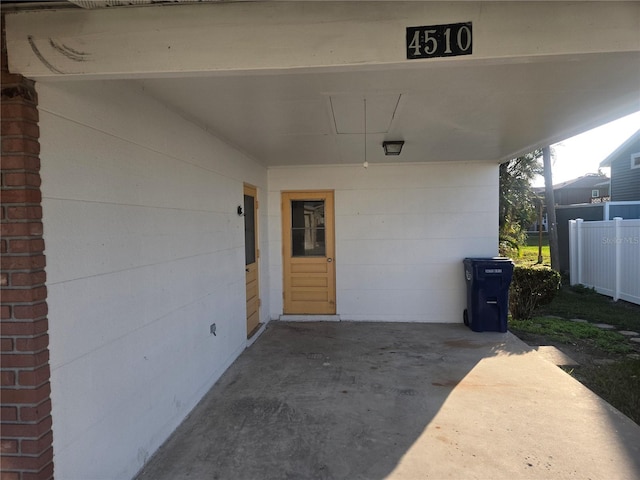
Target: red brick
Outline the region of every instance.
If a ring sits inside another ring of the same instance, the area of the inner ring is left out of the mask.
[[[43,231],[41,222],[17,223],[6,223],[0,224],[0,235],[6,238],[11,236],[15,237],[20,236],[38,236],[42,235]],[[3,196],[3,202],[7,201]]]
[[[40,301],[46,299],[47,293],[47,289],[44,285],[39,287],[19,289],[5,289],[2,295],[2,301],[6,303],[21,302],[31,302]],[[26,257],[29,258],[36,258],[34,257]]]
[[[16,472],[0,472],[2,473],[1,480],[20,480],[20,473]]]
[[[17,416],[18,408],[16,407],[3,406],[1,407],[0,408],[0,419],[4,422],[13,422],[17,420]]]
[[[0,452],[4,455],[18,452],[18,441],[14,440],[2,439],[0,442]]]
[[[0,339],[0,349],[2,352],[6,352],[13,351],[14,343],[13,344],[13,339],[9,338],[4,338]]]
[[[27,239],[9,240],[9,244],[8,247],[9,253],[42,253],[45,247],[43,238],[34,238],[32,239]],[[29,208],[37,208],[35,207],[26,207]]]
[[[0,83],[3,85],[20,84],[24,81],[24,77],[18,74],[12,74],[7,71],[3,69]]]
[[[0,263],[2,270],[40,270],[44,268],[46,264],[46,260],[44,255],[31,255],[17,256],[3,255],[0,259]],[[7,302],[12,301],[31,301],[29,300],[10,300],[3,295],[3,301]]]
[[[19,272],[11,274],[11,285],[15,287],[16,286],[27,286],[40,285],[46,283],[46,272],[44,270],[40,271],[27,273],[19,273]]]
[[[38,206],[31,207],[7,207],[7,218],[10,220],[29,220],[34,219],[38,220],[42,218],[42,207]]]
[[[22,188],[16,188],[14,189],[4,189],[2,192],[2,201],[5,205],[13,203],[28,203],[41,204],[41,193],[38,189]]]
[[[15,319],[19,320],[38,319],[46,316],[48,312],[48,306],[46,302],[33,305],[17,305],[13,306],[13,311]]]
[[[43,469],[36,473],[24,472],[22,475],[22,480],[53,480],[54,476],[54,465],[52,461],[43,467]],[[4,478],[1,480],[5,480]]]
[[[4,387],[9,386],[15,386],[16,382],[16,377],[14,372],[12,371],[7,371],[5,370],[0,372],[1,385]]]
[[[20,368],[37,367],[47,363],[49,360],[49,354],[48,350],[44,350],[37,353],[22,353],[0,354],[0,362],[4,368]]]
[[[40,145],[38,141],[30,138],[21,137],[6,137],[2,139],[2,153],[24,153],[36,155],[40,153]]]
[[[39,113],[37,108],[32,104],[26,104],[28,103],[17,101],[19,102],[3,102],[1,106],[1,117],[6,120],[13,119],[21,119],[38,122],[39,118]]]
[[[28,354],[0,354],[0,362],[4,368],[10,368],[33,367],[35,364],[34,355]]]
[[[38,386],[49,381],[50,377],[50,370],[49,365],[45,365],[33,371],[25,370],[19,370],[19,379],[18,384],[24,386]]]
[[[2,400],[4,404],[29,404],[40,403],[49,397],[50,391],[50,384],[47,383],[39,387],[35,388],[4,389],[2,396]]]
[[[4,136],[17,136],[22,135],[37,139],[39,136],[39,128],[37,123],[12,119],[10,120],[2,120],[0,128],[1,134]]]
[[[2,170],[6,171],[9,170],[20,170],[36,172],[40,170],[40,159],[36,156],[20,154],[18,155],[3,155],[1,160]]]
[[[2,85],[2,89],[0,93],[3,103],[19,103],[30,104],[34,106],[37,104],[37,94],[33,86],[34,84],[25,80],[9,85]]]
[[[51,401],[52,400],[48,399],[35,407],[31,406],[23,406],[19,408],[19,417],[21,421],[26,422],[35,422],[47,417],[51,412]]]
[[[36,352],[42,350],[48,347],[49,343],[49,339],[48,334],[44,334],[33,338],[22,338],[18,337],[16,340],[16,351],[27,352],[25,351]]]
[[[39,173],[33,172],[24,172],[8,173],[8,172],[4,174],[4,186],[8,187],[25,186],[30,186],[39,187],[41,184],[41,179]]]
[[[38,454],[45,451],[51,447],[53,439],[53,435],[51,431],[49,431],[43,436],[36,440],[21,440],[21,452],[24,454]]]
[[[3,223],[0,227],[0,234],[4,237],[25,237],[29,235],[29,223]]]
[[[0,330],[3,336],[34,336],[48,331],[48,322],[46,318],[45,319],[30,321],[21,321],[3,322],[0,326]],[[33,313],[42,313],[44,316],[47,312],[47,303],[41,303],[36,305],[26,306],[13,306],[14,310],[24,310],[24,314],[33,309]],[[23,317],[26,319],[30,319],[33,317]]]
[[[40,471],[45,466],[53,460],[53,452],[52,448],[50,448],[40,456],[26,457],[28,456],[3,456],[0,460],[0,465],[2,469],[13,470],[27,470]]]
[[[0,226],[0,233],[3,237],[12,236],[25,236],[29,235],[29,223],[2,223]]]
[[[2,430],[3,438],[38,438],[47,432],[51,430],[52,423],[50,415],[36,424],[35,423],[29,424],[9,424],[7,423],[2,426]]]
[[[4,274],[0,278],[3,287],[11,287],[2,294],[2,301],[38,301],[37,305],[20,305],[20,314],[46,316],[46,295],[44,267],[46,260],[43,254],[44,245],[42,237],[40,177],[40,159],[36,156],[40,153],[37,100],[34,82],[8,72],[3,14],[2,19],[2,46],[0,58],[2,66],[0,116],[1,149],[2,203],[0,207],[2,268]],[[53,478],[53,455],[50,410],[48,353],[46,349],[48,323],[46,319],[20,322],[10,321],[14,312],[14,305],[2,305],[2,333],[12,332],[26,336],[39,334],[38,338],[2,338],[0,344],[3,350],[14,347],[33,349],[45,349],[36,354],[2,353],[2,382],[19,380],[23,384],[41,386],[37,388],[3,388],[2,397],[3,404],[11,400],[21,404],[22,408],[2,406],[2,437],[0,467],[2,480],[44,480]],[[32,367],[36,370],[15,372],[6,368]],[[15,424],[19,415],[23,422],[39,422],[31,424]],[[31,402],[28,406],[20,402]],[[22,289],[14,287],[32,287]]]

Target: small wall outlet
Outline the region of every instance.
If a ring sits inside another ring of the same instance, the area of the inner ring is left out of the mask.
[[[214,323],[210,325],[210,333],[216,336],[216,324]]]

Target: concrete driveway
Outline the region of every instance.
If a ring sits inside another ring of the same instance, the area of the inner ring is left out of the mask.
[[[138,480],[217,479],[447,479],[640,479],[640,427],[509,333],[474,333],[462,325],[442,324],[344,323],[294,323],[272,322],[262,337],[241,355],[142,471]]]

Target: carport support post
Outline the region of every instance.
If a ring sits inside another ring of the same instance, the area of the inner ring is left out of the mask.
[[[5,32],[5,18],[2,14],[1,27],[1,151],[2,155],[1,172],[1,289],[1,384],[2,388],[0,462],[1,479],[6,480],[41,480],[53,478],[53,458],[48,339],[47,298],[40,183],[39,137],[37,99],[34,82],[8,71]]]

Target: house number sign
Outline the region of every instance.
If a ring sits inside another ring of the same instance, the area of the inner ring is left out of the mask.
[[[406,32],[407,59],[416,59],[465,55],[470,55],[472,52],[472,22],[439,25],[412,27],[407,27]]]

